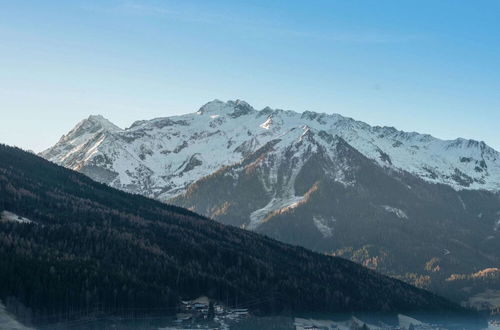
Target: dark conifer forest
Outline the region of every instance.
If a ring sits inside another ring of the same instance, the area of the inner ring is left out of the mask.
[[[173,314],[180,300],[204,295],[228,305],[247,307],[256,313],[362,311],[462,311],[459,307],[435,295],[379,274],[346,260],[314,253],[302,248],[284,244],[249,231],[223,225],[182,208],[170,206],[141,196],[125,193],[95,182],[83,175],[55,165],[21,149],[0,145],[0,212],[8,211],[33,221],[29,223],[0,220],[0,299],[10,308],[34,320],[41,320],[51,315],[71,315],[80,311],[160,311]]]

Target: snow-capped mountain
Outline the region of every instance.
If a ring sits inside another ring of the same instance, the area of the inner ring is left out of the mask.
[[[273,214],[285,212],[307,202],[310,194],[315,188],[315,184],[318,180],[325,179],[348,186],[354,185],[356,181],[355,173],[359,163],[353,160],[353,154],[358,153],[340,137],[331,135],[323,131],[318,131],[306,126],[294,128],[277,139],[272,140],[254,152],[246,155],[242,161],[230,166],[225,167],[191,184],[185,193],[169,200],[169,202],[187,207],[226,223],[243,227],[254,231]]]
[[[135,122],[132,126],[122,130],[101,116],[91,116],[81,122],[53,147],[41,153],[43,157],[56,163],[82,172],[94,179],[124,190],[142,194],[162,200],[167,200],[186,191],[189,184],[221,168],[241,161],[246,156],[273,140],[293,137],[293,131],[305,127],[341,138],[368,158],[374,160],[381,166],[409,172],[429,182],[446,184],[456,189],[480,189],[492,191],[500,191],[500,154],[482,142],[460,139],[445,141],[423,134],[402,132],[390,127],[374,127],[337,114],[323,114],[306,111],[302,113],[267,108],[257,111],[242,100],[223,102],[216,100],[206,104],[195,113]]]
[[[225,167],[190,184],[185,192],[167,201],[205,215],[223,223],[246,228],[279,240],[325,253],[342,256],[387,274],[400,276],[415,284],[431,286],[432,280],[438,281],[454,274],[465,274],[500,264],[500,233],[497,229],[500,216],[500,194],[483,190],[455,189],[447,185],[431,183],[405,171],[383,166],[359,152],[341,137],[332,135],[325,131],[303,126],[291,130],[244,157],[242,161]]]
[[[126,129],[119,128],[100,116],[92,116],[82,121],[53,147],[43,152],[42,156],[56,163],[84,173],[93,179],[123,190],[151,197],[193,210],[223,223],[253,230],[283,241],[323,252],[342,256],[391,275],[397,275],[414,284],[430,287],[433,278],[440,281],[454,274],[464,274],[490,267],[496,267],[500,261],[500,154],[482,142],[460,139],[445,141],[423,134],[402,132],[390,127],[376,127],[336,114],[302,113],[266,108],[258,111],[243,101],[215,101],[206,104],[193,114],[139,121]]]

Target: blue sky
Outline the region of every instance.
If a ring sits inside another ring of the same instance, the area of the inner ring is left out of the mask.
[[[0,142],[39,151],[53,144],[80,120],[91,114],[101,114],[123,128],[138,120],[196,111],[201,105],[212,99],[244,99],[258,109],[265,107],[338,113],[376,125],[394,126],[400,129],[432,134],[447,139],[462,137],[482,140],[500,150],[500,1],[400,1],[313,0],[307,1],[149,1],[96,1],[0,1],[0,105],[1,119]]]

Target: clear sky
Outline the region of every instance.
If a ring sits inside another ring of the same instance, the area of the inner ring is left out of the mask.
[[[417,1],[383,0],[223,1],[79,0],[49,1],[0,0],[0,142],[38,151],[50,146],[79,121],[91,114],[101,114],[123,128],[133,121],[196,111],[201,105],[213,99],[243,99],[258,109],[265,107],[338,113],[376,125],[394,126],[400,129],[425,133],[448,139],[462,137],[482,140],[500,150],[500,1],[421,0]]]

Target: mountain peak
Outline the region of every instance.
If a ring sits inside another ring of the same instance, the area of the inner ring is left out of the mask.
[[[238,117],[256,111],[253,107],[246,102],[242,100],[238,99],[234,101],[232,100],[225,102],[216,99],[209,102],[204,105],[198,110],[197,114],[205,114],[209,113],[216,114],[227,114],[233,117]]]
[[[81,121],[69,132],[61,138],[60,142],[72,140],[72,141],[77,140],[94,135],[101,132],[115,132],[122,131],[122,129],[112,123],[101,115],[90,115],[89,117]]]
[[[63,162],[65,161],[73,165],[66,165],[71,168],[75,168],[75,165],[81,161],[77,158],[84,155],[88,156],[96,152],[96,147],[101,144],[108,133],[115,133],[123,131],[121,128],[115,125],[101,115],[90,115],[89,117],[81,121],[70,131],[65,135],[63,135],[56,145],[40,153],[41,156],[51,159],[56,162]],[[86,144],[89,149],[84,148]]]
[[[218,99],[211,100],[213,101],[208,102],[201,107],[200,108],[197,113],[200,114],[216,112],[220,111],[224,107],[225,103],[222,101]]]
[[[95,126],[98,126],[103,129],[110,131],[117,131],[122,130],[121,128],[117,126],[107,119],[101,115],[97,115],[90,115],[88,118],[81,122],[82,123],[88,123]]]

